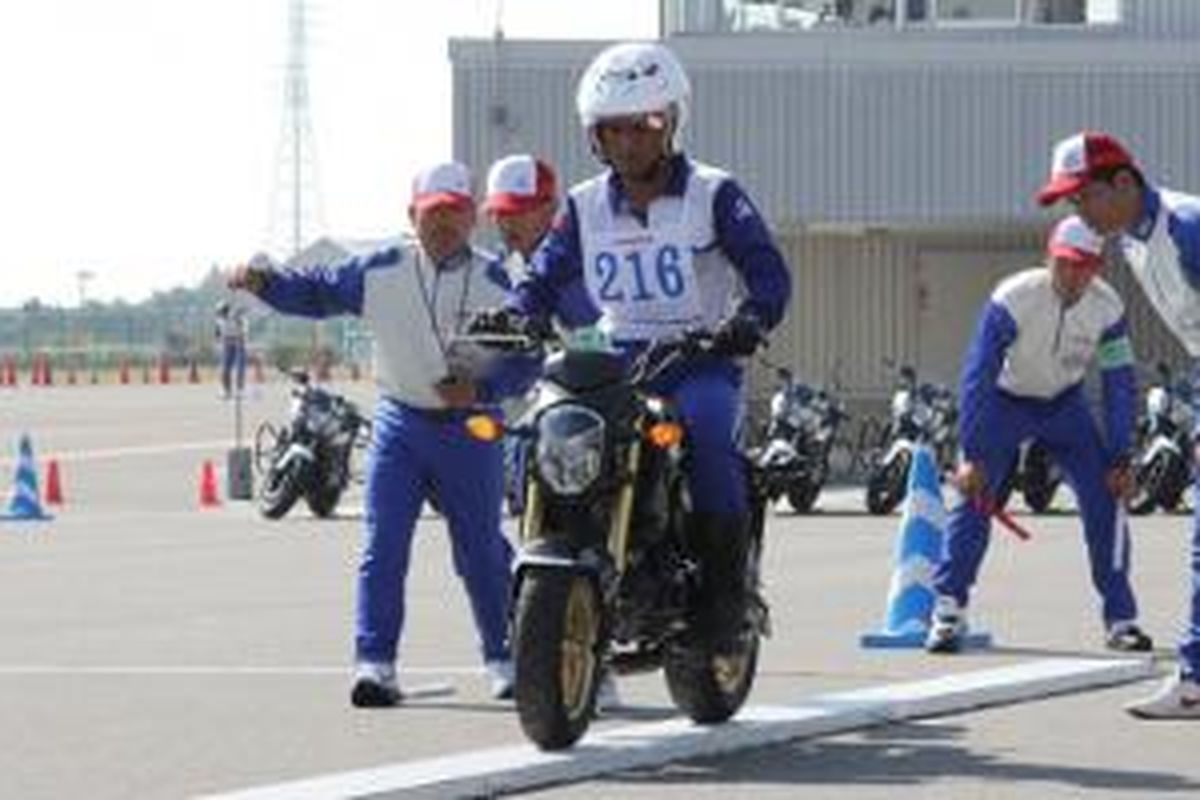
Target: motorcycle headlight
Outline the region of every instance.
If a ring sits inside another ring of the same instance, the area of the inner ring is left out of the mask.
[[[535,454],[538,474],[553,491],[565,495],[578,495],[587,490],[598,478],[602,469],[605,426],[604,418],[587,407],[571,404],[549,408],[538,419]]]
[[[1148,412],[1151,416],[1162,416],[1169,414],[1171,403],[1171,399],[1169,395],[1162,387],[1154,386],[1147,391],[1146,405]]]

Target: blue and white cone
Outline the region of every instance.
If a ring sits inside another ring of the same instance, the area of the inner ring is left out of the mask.
[[[4,520],[46,520],[52,518],[42,510],[37,481],[37,472],[29,435],[25,434],[20,438],[18,459],[14,481],[14,487],[7,513],[0,517]]]
[[[935,600],[931,576],[942,557],[946,515],[935,458],[927,447],[919,446],[914,449],[895,552],[895,566],[888,595],[884,625],[881,631],[860,635],[860,646],[867,648],[915,648],[924,647]],[[986,646],[985,642],[972,641],[969,635],[967,645]]]

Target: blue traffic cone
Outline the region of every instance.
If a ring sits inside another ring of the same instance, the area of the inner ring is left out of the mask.
[[[914,449],[895,552],[895,566],[889,590],[884,625],[881,631],[860,635],[860,646],[868,648],[905,648],[924,647],[935,599],[932,583],[933,572],[942,557],[946,515],[935,457],[929,447],[919,446]],[[968,634],[963,646],[986,647],[991,642],[987,634]]]
[[[0,516],[4,520],[46,520],[52,518],[42,510],[37,482],[37,473],[30,436],[23,434],[19,442],[19,451],[14,483],[14,487],[7,514]]]

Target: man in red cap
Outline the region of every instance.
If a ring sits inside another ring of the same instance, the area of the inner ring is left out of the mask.
[[[495,411],[497,400],[526,386],[534,372],[478,374],[457,357],[451,340],[464,331],[476,311],[503,303],[506,288],[488,277],[488,258],[468,244],[476,214],[469,170],[460,163],[446,161],[423,170],[413,179],[409,216],[417,235],[367,255],[297,273],[253,265],[239,267],[229,279],[229,287],[248,290],[280,312],[316,318],[348,313],[362,317],[374,335],[377,381],[380,389],[368,459],[364,550],[358,574],[356,618],[356,666],[350,701],[358,707],[392,706],[402,700],[394,669],[404,615],[404,586],[414,528],[423,502],[436,498],[450,530],[455,568],[466,586],[495,697],[511,697],[512,669],[507,638],[511,550],[501,531],[502,455],[499,443],[481,441],[466,435],[464,420],[480,410]]]
[[[1103,234],[1118,235],[1125,259],[1152,306],[1192,358],[1200,358],[1200,197],[1150,185],[1126,148],[1109,134],[1085,130],[1055,145],[1050,178],[1036,196],[1043,206],[1065,199],[1077,208],[1079,215]],[[1195,511],[1191,546],[1192,590],[1189,627],[1179,647],[1180,670],[1168,679],[1157,693],[1126,708],[1132,715],[1144,718],[1200,718],[1200,504]]]
[[[500,231],[502,239],[510,257],[520,257],[522,276],[526,264],[550,228],[558,207],[556,176],[551,166],[543,160],[528,154],[517,154],[504,157],[493,163],[488,173],[484,209]]]
[[[935,571],[933,582],[937,597],[926,649],[936,653],[956,652],[964,642],[968,597],[985,554],[989,536],[988,504],[998,495],[1025,439],[1037,439],[1063,468],[1078,498],[1094,585],[1102,599],[1101,614],[1108,648],[1124,651],[1149,651],[1153,642],[1136,624],[1137,607],[1129,581],[1129,537],[1119,500],[1132,483],[1128,456],[1135,413],[1136,391],[1132,352],[1121,298],[1098,274],[1103,262],[1103,239],[1074,215],[1058,223],[1047,244],[1047,267],[1025,270],[1002,280],[987,302],[964,360],[959,397],[959,440],[964,453],[955,478],[964,498],[949,514],[946,557]],[[1082,386],[1085,373],[1090,363],[1098,362],[1104,387],[1104,419],[1108,440],[1103,439],[1088,409]]]

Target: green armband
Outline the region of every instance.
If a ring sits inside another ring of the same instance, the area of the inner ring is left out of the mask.
[[[1127,335],[1101,343],[1097,351],[1097,356],[1100,368],[1106,370],[1124,367],[1132,365],[1134,361],[1131,343]]]

